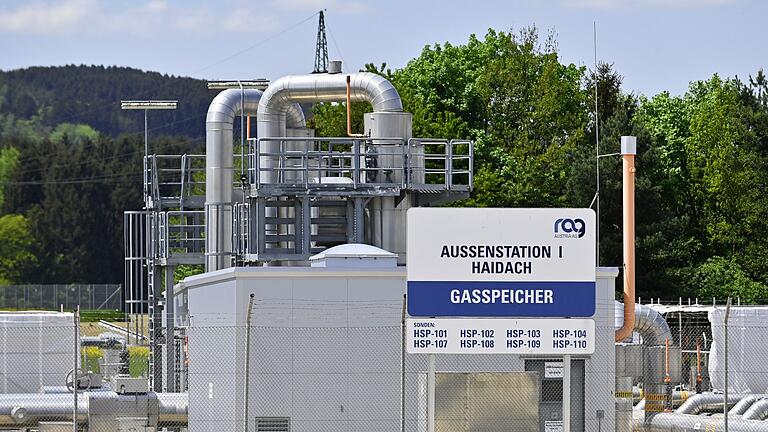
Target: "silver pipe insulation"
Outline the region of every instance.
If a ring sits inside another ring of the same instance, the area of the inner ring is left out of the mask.
[[[635,304],[635,322],[634,331],[640,334],[643,339],[644,346],[664,346],[668,339],[672,344],[672,336],[671,331],[667,323],[661,314],[649,306],[640,304]]]
[[[722,411],[724,399],[724,395],[715,393],[700,393],[689,397],[679,408],[675,410],[675,414],[683,414],[696,415],[706,411]],[[728,405],[734,405],[742,399],[744,395],[728,395]]]
[[[729,415],[742,415],[757,401],[764,398],[768,397],[768,395],[760,394],[753,395],[746,395],[729,410]]]
[[[206,119],[206,197],[205,201],[206,211],[205,225],[206,241],[206,272],[231,267],[231,256],[233,249],[232,238],[233,168],[233,126],[235,118],[240,115],[256,115],[263,92],[256,89],[229,89],[221,92],[214,98],[209,107]],[[285,115],[292,127],[305,127],[304,115],[299,105],[290,104],[284,107]]]
[[[39,426],[39,422],[58,421],[72,421],[74,412],[73,407],[73,398],[71,393],[65,394],[0,394],[0,428],[7,428],[20,429]],[[127,402],[120,407],[143,407],[147,405],[135,403],[138,398],[156,399],[158,408],[156,413],[146,412],[131,412],[134,417],[147,417],[151,423],[156,423],[160,426],[186,426],[188,415],[188,395],[184,393],[150,393],[143,395],[119,395],[115,393],[108,395],[100,391],[97,396],[100,400],[113,399],[116,405],[121,401]],[[90,417],[94,415],[90,410],[90,392],[80,392],[82,397],[78,399],[77,410],[78,424],[87,424]],[[111,413],[97,413],[101,416]],[[156,419],[151,418],[156,415]]]
[[[346,77],[350,76],[350,96],[352,101],[367,101],[371,103],[374,112],[402,112],[402,102],[397,90],[388,80],[377,74],[366,72],[349,74],[328,74],[294,75],[285,76],[271,83],[262,96],[259,104],[257,116],[257,137],[262,138],[286,137],[286,123],[290,124],[294,115],[289,108],[296,103],[323,102],[340,102],[346,100],[347,84]],[[260,182],[267,184],[274,182],[274,172],[260,172]],[[273,167],[274,158],[268,156],[259,161],[262,167]],[[279,144],[275,142],[268,142],[264,144],[268,153],[275,153]]]
[[[725,426],[722,418],[717,418],[675,413],[658,413],[649,418],[644,421],[639,421],[635,422],[635,430],[640,430],[648,432],[699,432],[703,431],[712,432],[725,432]],[[768,422],[735,418],[730,418],[729,423],[728,432],[768,432]]]
[[[742,414],[742,419],[749,420],[765,420],[768,416],[768,399],[762,398],[756,401]]]

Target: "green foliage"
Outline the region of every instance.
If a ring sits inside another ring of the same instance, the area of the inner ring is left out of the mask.
[[[98,137],[98,132],[88,125],[82,124],[62,123],[55,127],[55,128],[49,137],[50,141],[55,142],[61,142],[66,136],[72,143],[79,143],[91,141],[95,141]]]
[[[129,358],[129,372],[131,377],[146,377],[147,375],[149,354],[149,348],[142,346],[128,346]]]
[[[81,364],[84,371],[89,372],[100,373],[100,361],[104,358],[104,353],[102,349],[98,347],[91,346],[81,347]]]
[[[5,200],[5,190],[6,186],[18,164],[19,152],[15,147],[8,147],[0,150],[0,208],[3,207]]]
[[[11,284],[23,282],[23,276],[32,269],[37,262],[35,255],[31,252],[34,241],[27,219],[22,215],[5,215],[0,218],[0,259],[0,284]]]
[[[149,117],[149,128],[163,127],[158,131],[170,135],[180,135],[199,139],[204,137],[206,111],[214,94],[207,89],[203,80],[172,76],[122,67],[86,66],[67,65],[58,67],[35,67],[4,72],[0,71],[0,89],[3,89],[4,103],[0,104],[0,114],[12,113],[16,122],[30,120],[49,131],[62,123],[85,124],[102,133],[113,136],[123,133],[138,133],[143,131],[144,117],[140,111],[122,111],[118,101],[132,99],[175,99],[180,101],[178,109],[152,112]],[[45,137],[47,133],[34,135],[40,138]],[[4,129],[0,120],[0,132]]]
[[[768,285],[752,280],[734,258],[727,258],[715,256],[696,267],[691,269],[684,269],[680,271],[682,277],[689,279],[691,286],[696,289],[690,295],[702,298],[723,298],[728,296],[740,299],[743,303],[752,304],[764,304],[768,296]]]
[[[97,310],[80,310],[80,322],[97,322],[103,320],[113,322],[120,322],[125,321],[125,315],[122,311],[116,310],[109,310],[101,309]]]
[[[174,281],[177,283],[188,277],[204,273],[204,266],[200,265],[180,265],[175,268],[174,273]]]

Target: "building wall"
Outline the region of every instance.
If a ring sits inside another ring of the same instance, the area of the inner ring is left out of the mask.
[[[291,431],[336,431],[343,430],[392,431],[401,429],[402,317],[406,279],[404,267],[371,270],[357,269],[257,267],[228,269],[189,278],[185,282],[190,318],[189,341],[190,431],[243,430],[246,313],[250,294],[255,294],[251,332],[249,411],[249,430],[254,430],[256,417],[291,417]],[[615,269],[598,269],[596,321],[597,337],[595,354],[585,358],[585,431],[597,431],[596,411],[603,410],[602,429],[607,430],[613,425],[614,397],[613,309]],[[405,427],[407,431],[421,431],[425,426],[424,379],[427,367],[427,355],[405,355]],[[436,359],[437,372],[523,372],[526,358],[517,355],[439,355]]]

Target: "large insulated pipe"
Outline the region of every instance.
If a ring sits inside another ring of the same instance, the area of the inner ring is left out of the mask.
[[[673,340],[670,328],[663,316],[657,311],[648,305],[634,304],[633,327],[633,331],[639,333],[646,347],[653,346],[664,346],[667,339]],[[618,302],[615,302],[616,326],[623,326],[623,313],[625,306]],[[631,333],[627,338],[631,337]]]
[[[232,240],[233,164],[233,122],[238,115],[256,115],[263,92],[256,89],[228,89],[221,92],[214,98],[209,107],[206,120],[206,217],[205,221],[206,243],[206,272],[230,267],[233,248]],[[297,105],[289,104],[283,107],[291,127],[305,127],[304,114]]]
[[[402,104],[399,94],[393,85],[383,77],[373,73],[361,72],[352,74],[321,74],[285,76],[271,83],[262,96],[257,113],[257,137],[262,138],[286,137],[286,122],[290,120],[289,107],[295,103],[326,102],[341,102],[346,100],[347,92],[347,76],[349,76],[350,101],[367,101],[371,103],[374,112],[402,112]],[[259,174],[261,182],[266,184],[274,183],[274,172],[263,171]],[[261,168],[273,168],[274,157],[266,156],[260,160]],[[277,142],[265,142],[267,153],[276,153],[279,145]]]
[[[765,420],[768,416],[768,399],[760,399],[756,401],[743,413],[742,418],[746,420]]]
[[[636,425],[636,430],[651,432],[726,432],[725,426],[722,418],[717,418],[683,414],[671,413],[659,413],[644,422]],[[768,432],[768,422],[730,418],[727,432]]]
[[[615,341],[620,342],[631,336],[634,328],[635,282],[635,199],[634,195],[636,170],[635,165],[636,143],[636,136],[621,136],[621,152],[623,163],[623,234],[624,282],[624,321],[622,327],[615,331]]]
[[[724,395],[715,393],[701,393],[690,397],[678,408],[674,412],[677,414],[683,414],[696,415],[706,411],[722,411],[724,399]],[[743,395],[729,395],[728,400],[728,405],[734,405],[740,401],[743,397]]]
[[[757,401],[768,397],[768,395],[762,394],[757,394],[755,395],[746,395],[728,411],[729,415],[742,415]]]
[[[73,398],[71,393],[65,394],[0,394],[0,428],[22,429],[38,426],[40,421],[72,421],[73,413]],[[158,406],[157,413],[143,412],[129,412],[134,417],[148,417],[157,416],[157,424],[162,427],[186,426],[188,414],[188,395],[184,393],[149,393],[145,395],[124,396],[113,393],[107,396],[104,391],[97,395],[103,407],[105,398],[113,400],[109,404],[119,411],[114,413],[116,417],[120,416],[125,417],[126,411],[138,407],[146,407],[145,404],[136,403],[137,398],[156,398]],[[107,412],[89,413],[90,402],[91,396],[89,392],[82,392],[78,401],[77,417],[79,425],[87,423],[90,414],[111,414]],[[127,403],[120,404],[121,400]]]

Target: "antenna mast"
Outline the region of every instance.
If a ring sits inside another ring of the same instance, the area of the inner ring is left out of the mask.
[[[327,73],[328,61],[328,51],[326,35],[326,30],[324,16],[324,11],[319,11],[319,18],[316,45],[315,63],[313,73]]]

